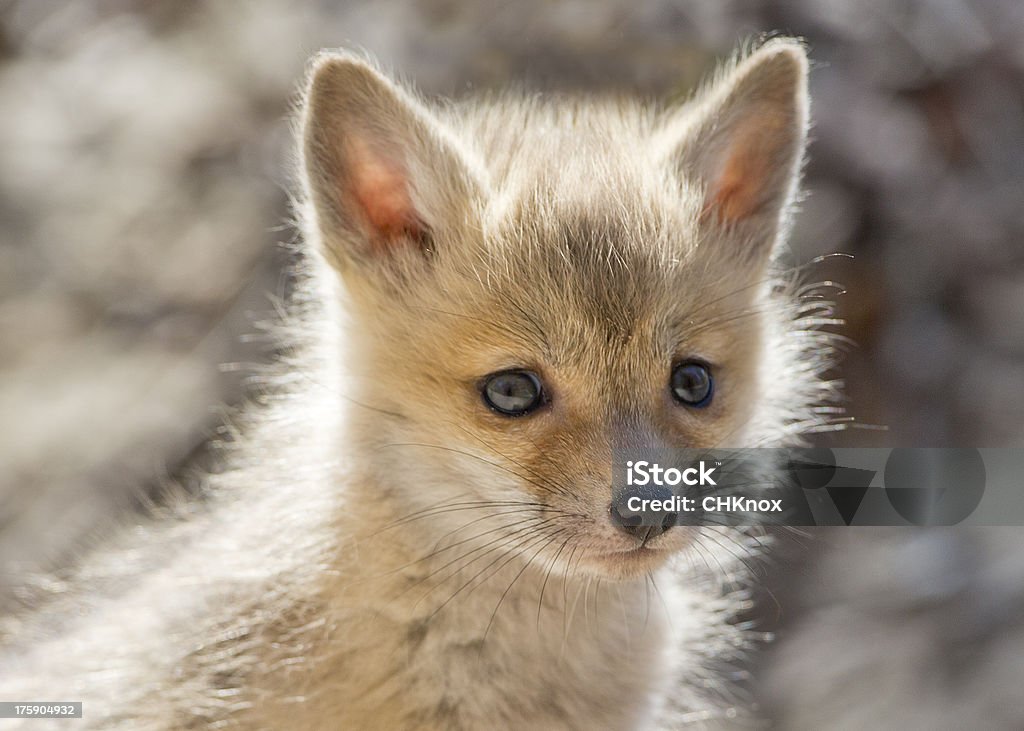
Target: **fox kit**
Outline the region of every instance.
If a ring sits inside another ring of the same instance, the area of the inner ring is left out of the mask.
[[[0,660],[0,699],[84,701],[84,729],[647,729],[739,723],[745,712],[717,667],[742,664],[749,633],[730,621],[742,600],[720,585],[743,583],[731,555],[751,550],[736,529],[704,527],[638,528],[620,524],[611,510],[612,444],[709,448],[791,444],[824,420],[826,345],[817,304],[806,305],[777,262],[797,188],[808,121],[805,53],[796,41],[775,38],[725,66],[692,101],[659,109],[629,100],[510,95],[445,107],[427,104],[358,56],[325,52],[312,63],[300,121],[302,191],[298,206],[308,249],[303,345],[282,376],[285,387],[244,432],[230,470],[209,478],[208,498],[122,532],[33,609],[0,625],[8,648]]]

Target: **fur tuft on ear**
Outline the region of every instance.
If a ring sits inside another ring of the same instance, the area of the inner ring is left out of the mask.
[[[797,189],[808,124],[807,63],[804,47],[794,39],[773,39],[724,71],[686,111],[681,131],[677,125],[670,133],[676,140],[672,156],[674,166],[684,178],[699,185],[705,196],[701,221],[709,225],[727,227],[741,233],[744,242],[770,250]]]
[[[303,158],[307,189],[313,205],[326,255],[340,270],[352,263],[396,255],[400,251],[414,250],[430,255],[438,236],[454,225],[465,224],[469,207],[480,197],[481,184],[450,134],[420,102],[388,79],[364,60],[348,54],[324,53],[314,62],[307,90],[302,124]]]

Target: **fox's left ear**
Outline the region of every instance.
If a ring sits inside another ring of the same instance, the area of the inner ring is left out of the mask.
[[[788,208],[797,190],[808,125],[807,60],[803,45],[792,39],[773,39],[731,68],[696,100],[681,121],[682,127],[665,129],[675,140],[671,161],[687,182],[697,184],[703,192],[702,225],[726,227],[738,237],[745,257],[765,259],[784,225]]]

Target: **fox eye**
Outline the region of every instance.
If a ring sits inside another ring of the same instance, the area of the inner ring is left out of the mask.
[[[493,374],[487,377],[483,384],[482,393],[485,403],[494,410],[504,415],[513,417],[522,416],[536,410],[544,401],[544,391],[539,377],[530,371],[518,370],[511,370]]]
[[[708,366],[702,363],[694,361],[685,361],[676,365],[671,373],[670,386],[673,396],[677,402],[695,408],[703,408],[710,404],[714,390],[714,382]]]

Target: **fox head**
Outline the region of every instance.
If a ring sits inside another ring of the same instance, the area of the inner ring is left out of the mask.
[[[720,448],[789,443],[816,418],[811,407],[822,390],[821,361],[795,295],[779,284],[775,254],[785,238],[804,153],[808,116],[806,53],[796,41],[776,39],[724,68],[694,99],[677,107],[657,108],[622,99],[512,97],[457,106],[431,107],[358,56],[324,53],[313,65],[305,99],[301,135],[308,236],[344,286],[347,324],[344,359],[353,411],[350,444],[340,445],[383,492],[432,517],[416,525],[440,536],[463,530],[497,534],[511,550],[549,557],[552,564],[610,578],[642,575],[694,541],[699,529],[676,528],[655,534],[619,525],[610,512],[613,446]]]

